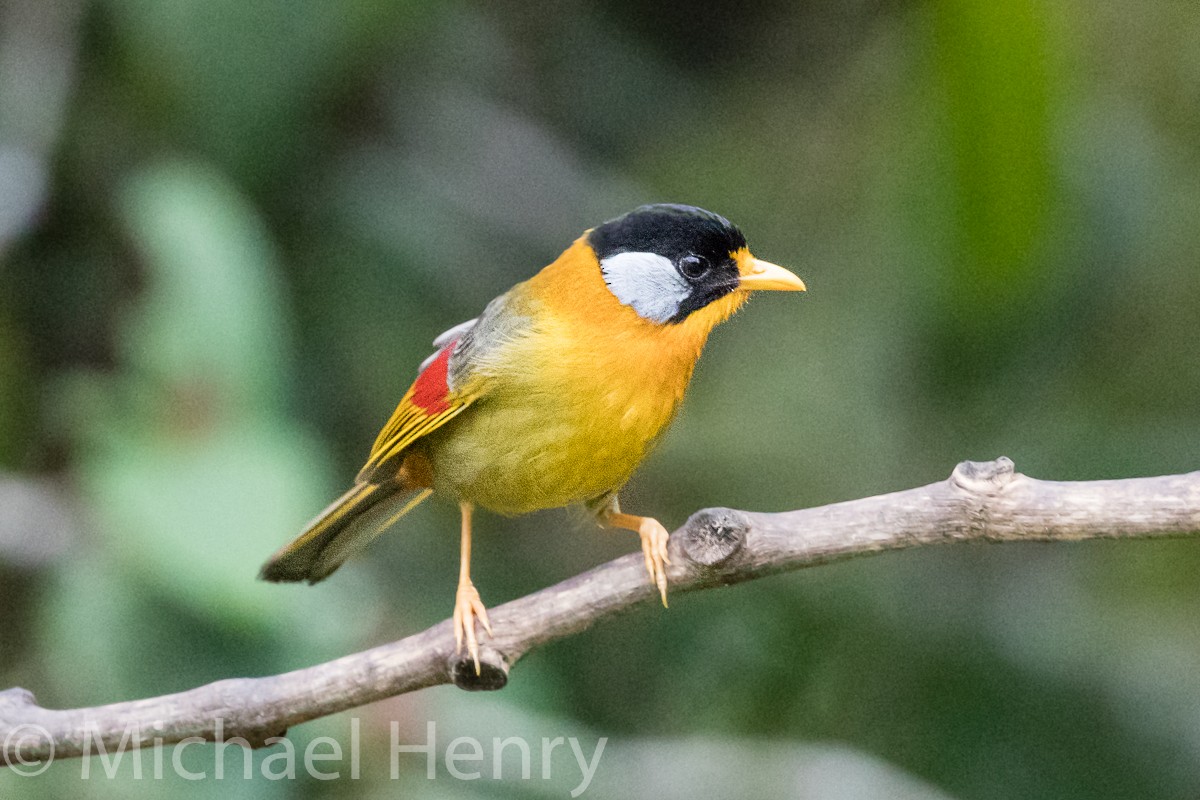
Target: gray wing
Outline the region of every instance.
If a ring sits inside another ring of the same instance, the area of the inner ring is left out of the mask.
[[[431,344],[436,350],[419,365],[418,373],[424,371],[430,363],[435,360],[441,349],[455,339],[459,339],[471,330],[476,324],[479,318],[475,318],[454,326],[437,336]]]
[[[456,325],[439,335],[433,340],[432,344],[434,348],[439,350],[444,346],[454,339],[460,338],[476,325],[479,317]]]
[[[529,334],[531,329],[526,312],[528,304],[521,291],[524,284],[518,284],[514,289],[492,300],[478,318],[457,325],[438,336],[433,343],[439,349],[423,362],[420,369],[424,370],[448,346],[457,340],[449,360],[449,385],[454,388],[469,373],[495,374],[498,369],[496,362],[506,347],[514,341]]]

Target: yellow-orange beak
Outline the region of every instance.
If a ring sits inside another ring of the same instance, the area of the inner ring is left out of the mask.
[[[747,291],[771,290],[784,291],[806,291],[806,287],[803,281],[790,271],[780,266],[752,257],[748,257],[741,262],[740,289]]]

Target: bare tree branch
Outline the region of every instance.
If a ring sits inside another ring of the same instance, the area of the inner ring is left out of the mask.
[[[595,622],[658,596],[646,577],[641,554],[631,554],[488,612],[497,635],[481,648],[482,675],[476,676],[470,661],[456,656],[448,620],[411,637],[315,666],[274,676],[225,680],[173,695],[81,709],[49,710],[38,707],[32,694],[18,687],[0,692],[0,764],[26,764],[54,757],[78,756],[124,746],[177,743],[189,737],[229,740],[238,735],[256,747],[295,724],[429,686],[452,682],[465,689],[498,689],[506,685],[509,667],[535,646],[582,631]],[[1085,482],[1042,482],[1014,472],[1012,462],[1004,457],[992,462],[961,462],[948,480],[914,489],[811,509],[769,514],[710,508],[696,513],[671,536],[669,577],[672,595],[877,552],[957,541],[1072,541],[1097,538],[1167,537],[1200,534],[1200,471],[1176,476]]]

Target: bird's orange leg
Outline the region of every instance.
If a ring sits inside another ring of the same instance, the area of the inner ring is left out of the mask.
[[[475,619],[478,618],[491,637],[492,633],[486,610],[477,591],[470,580],[469,570],[471,550],[471,521],[473,508],[471,504],[463,502],[460,506],[462,522],[460,575],[453,618],[453,622],[456,644],[456,653],[460,653],[465,637],[468,651],[474,662],[476,675],[480,675],[479,650],[475,627]]]
[[[665,568],[669,561],[667,547],[669,534],[663,525],[653,518],[621,513],[614,502],[604,508],[598,515],[600,522],[605,525],[637,532],[640,538],[646,567],[652,581],[659,589],[663,605],[667,608],[667,583]]]

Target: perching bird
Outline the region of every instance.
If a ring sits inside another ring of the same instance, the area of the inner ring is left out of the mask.
[[[476,617],[491,635],[487,612],[470,578],[471,518],[476,505],[503,514],[518,514],[583,502],[602,525],[638,532],[649,575],[666,602],[667,530],[655,519],[621,512],[616,495],[674,417],[710,331],[734,313],[754,290],[804,291],[804,282],[786,269],[752,257],[742,233],[722,216],[686,205],[646,205],[586,232],[551,264],[491,302],[477,319],[455,326],[433,340],[437,352],[422,364],[418,376],[377,438],[354,484],[263,566],[260,577],[270,581],[320,581],[433,492],[457,501],[461,510],[461,565],[453,621],[458,652],[464,641],[479,672]]]

